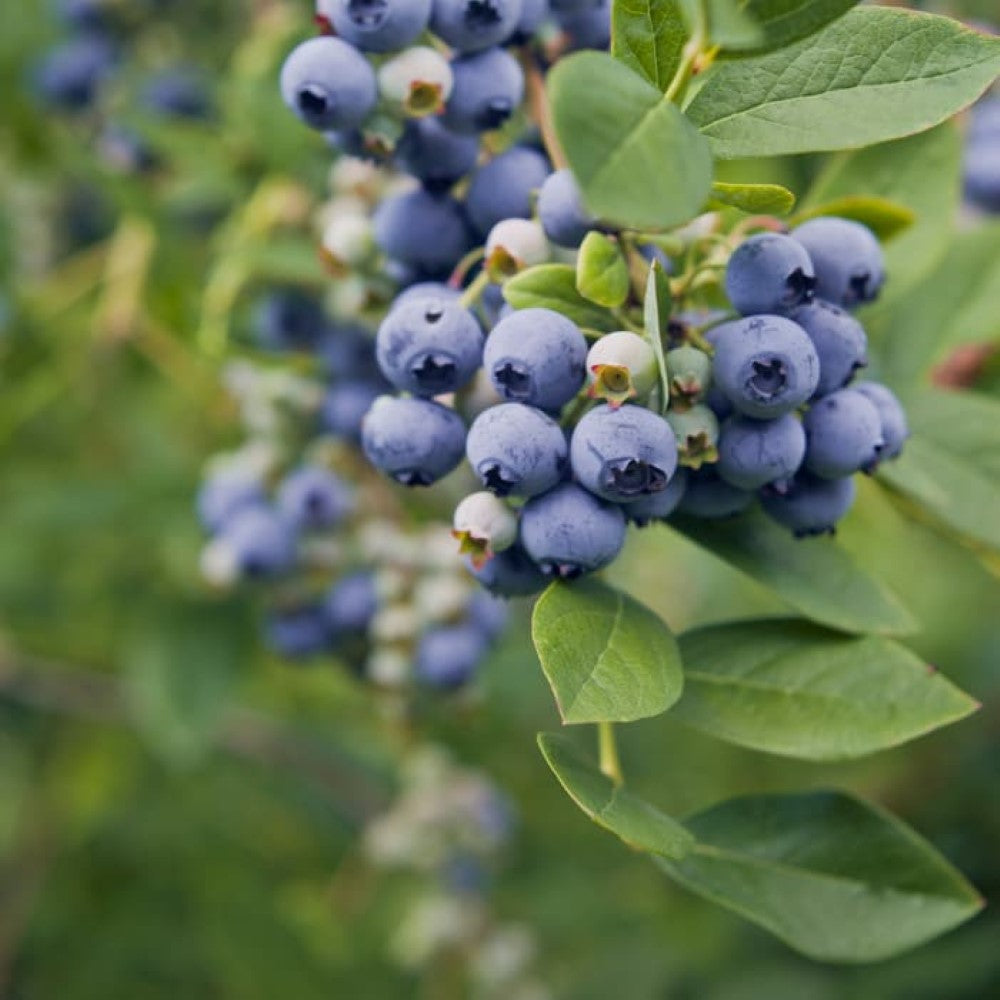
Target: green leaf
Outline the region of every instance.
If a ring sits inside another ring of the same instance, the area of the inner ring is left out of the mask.
[[[922,380],[929,369],[961,344],[986,343],[1000,339],[1000,223],[993,222],[959,234],[944,248],[945,254],[937,268],[930,272],[920,286],[888,308],[875,312],[871,327],[872,336],[880,361],[879,376],[900,388]]]
[[[931,128],[975,100],[1000,72],[1000,40],[965,28],[958,22],[934,15],[876,7],[856,9],[812,37],[763,57],[721,64],[708,76],[686,110],[689,117],[709,140],[714,154],[722,159],[852,148],[882,142]]]
[[[797,950],[816,960],[854,963],[880,961],[923,943],[968,920],[984,903],[970,884],[928,843],[898,819],[847,794],[833,790],[801,794],[748,796],[728,801],[686,820],[698,843],[680,863],[657,858],[656,863],[681,884],[770,931]]]
[[[560,312],[582,327],[602,332],[612,332],[619,329],[622,324],[610,312],[588,301],[581,296],[576,287],[576,270],[572,265],[558,264],[546,264],[526,269],[505,282],[503,286],[504,299],[516,309],[539,307],[548,308]]]
[[[553,691],[564,723],[631,721],[664,713],[680,697],[683,681],[677,644],[671,632],[657,615],[627,595],[591,578],[569,584],[554,582],[536,602],[532,619],[532,638],[544,672]]]
[[[794,207],[795,197],[793,193],[783,186],[775,184],[749,184],[716,182],[712,185],[708,208],[733,207],[751,214],[787,215]]]
[[[757,750],[809,760],[831,760],[857,757],[895,746],[973,713],[978,704],[898,643],[882,637],[850,637],[797,620],[772,620],[700,628],[679,638],[685,673],[685,693],[673,712],[678,719],[717,738]]]
[[[563,735],[540,733],[537,738],[542,755],[569,796],[593,822],[618,836],[630,847],[679,860],[689,851],[695,840],[681,824],[621,786],[616,785],[576,748],[572,741]]]
[[[611,51],[615,58],[642,76],[660,91],[665,90],[676,72],[687,36],[687,32],[676,0],[617,0],[612,6],[612,28]]]
[[[670,227],[690,220],[700,211],[711,185],[711,156],[707,143],[678,108],[643,78],[605,52],[587,51],[560,60],[548,76],[548,87],[556,134],[581,189],[586,206],[596,216],[622,225],[645,229]]]
[[[708,39],[712,45],[717,45],[726,50],[755,50],[764,46],[765,38],[763,29],[756,19],[750,15],[746,0],[704,0]]]
[[[909,421],[913,432],[900,457],[879,467],[879,478],[896,490],[922,505],[946,526],[964,539],[1000,550],[1000,519],[995,515],[1000,509],[1000,403],[988,397],[966,392],[938,392],[927,390],[906,400]]]
[[[916,622],[891,591],[869,575],[832,539],[828,537],[797,539],[757,510],[752,510],[738,517],[715,521],[687,518],[671,521],[684,535],[770,589],[803,615],[817,622],[850,633],[904,634],[915,630]]]
[[[933,268],[946,252],[960,200],[962,146],[960,134],[952,121],[920,134],[831,157],[800,206],[805,212],[845,197],[866,196],[885,198],[910,210],[916,219],[914,225],[902,233],[885,248],[888,281],[876,310],[880,314],[886,303],[909,294],[910,289]]]
[[[824,216],[836,216],[853,220],[862,223],[874,232],[881,242],[886,242],[907,229],[916,221],[916,215],[912,209],[884,198],[862,195],[840,197],[824,203],[815,208],[802,211],[789,221],[789,225],[796,226],[809,219]]]
[[[611,308],[621,306],[628,297],[630,282],[627,264],[617,241],[603,233],[592,231],[585,238],[579,250],[576,265],[576,288],[583,298],[599,305]]]
[[[781,48],[815,33],[856,5],[860,0],[746,0],[741,9],[743,18],[756,27],[756,32],[729,33],[728,40],[716,36],[717,32],[711,32],[713,42],[720,43],[725,51],[744,53]],[[712,12],[720,0],[709,0],[709,17],[712,22]]]
[[[665,357],[663,340],[664,328],[663,316],[669,316],[671,301],[669,283],[659,262],[654,260],[649,271],[644,299],[644,326],[646,338],[652,345],[656,359],[660,381],[660,408],[663,413],[668,407],[670,396],[670,378]]]

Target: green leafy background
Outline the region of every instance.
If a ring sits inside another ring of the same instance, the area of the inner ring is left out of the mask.
[[[345,892],[360,823],[385,803],[396,761],[373,703],[336,665],[301,672],[268,659],[254,641],[251,600],[221,601],[200,588],[191,500],[205,457],[238,437],[236,415],[219,388],[216,355],[249,288],[273,278],[319,279],[300,225],[256,238],[262,212],[295,217],[296,191],[320,186],[327,156],[281,109],[272,82],[282,54],[304,29],[308,4],[189,3],[145,37],[140,58],[175,52],[217,73],[221,118],[209,128],[164,127],[149,136],[169,152],[172,169],[152,184],[112,177],[95,164],[75,127],[41,114],[23,85],[31,58],[57,35],[39,4],[20,0],[0,6],[0,73],[6,102],[0,122],[0,266],[5,322],[0,352],[0,995],[28,998],[463,997],[443,969],[418,980],[389,961],[384,940],[413,888],[403,879],[377,877]],[[911,458],[862,486],[860,503],[839,534],[838,578],[783,591],[766,572],[742,573],[710,554],[730,543],[658,527],[637,534],[609,577],[663,616],[675,633],[753,615],[789,616],[826,608],[826,624],[851,631],[859,615],[886,635],[917,625],[905,644],[984,706],[961,724],[861,761],[807,763],[758,752],[702,734],[682,696],[677,715],[634,723],[620,738],[633,801],[604,816],[658,836],[642,800],[691,822],[705,842],[725,843],[726,830],[760,828],[757,812],[721,822],[711,806],[727,797],[839,787],[892,808],[962,870],[988,899],[1000,892],[998,743],[1000,602],[995,526],[980,515],[998,500],[1000,370],[990,365],[962,397],[928,389],[929,373],[945,342],[998,340],[997,282],[971,283],[948,310],[937,293],[951,272],[966,281],[1000,259],[997,231],[952,235],[958,141],[950,125],[867,152],[721,164],[718,181],[783,183],[805,209],[848,193],[890,198],[917,212],[917,223],[889,245],[893,282],[868,317],[878,369],[909,401],[915,429]],[[542,973],[557,997],[602,1000],[628,983],[629,999],[982,998],[1000,978],[997,917],[990,911],[909,956],[860,969],[826,966],[795,955],[768,934],[680,888],[579,814],[535,749],[535,734],[561,725],[529,642],[526,609],[485,672],[483,702],[466,714],[428,707],[424,723],[464,759],[487,768],[516,801],[522,819],[497,886],[498,911],[535,929]],[[105,280],[108,253],[148,249],[148,267],[138,286]],[[82,201],[68,193],[99,190],[109,209],[80,239]],[[916,146],[940,166],[940,185],[908,170]],[[872,589],[861,606],[851,592],[850,566],[862,566]],[[694,889],[700,857],[670,863]],[[600,775],[574,765],[590,796],[602,791]],[[944,307],[944,340],[923,327]],[[783,798],[780,806],[809,821],[810,808]],[[139,309],[147,318],[138,337],[126,320]],[[827,809],[850,814],[854,799],[836,799]]]

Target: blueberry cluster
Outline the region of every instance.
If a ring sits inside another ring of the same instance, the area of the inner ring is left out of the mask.
[[[532,194],[550,172],[547,158],[532,142],[515,146],[479,167],[483,135],[507,125],[518,114],[526,94],[525,70],[512,48],[543,37],[557,27],[559,48],[606,47],[610,37],[609,0],[383,0],[317,0],[317,19],[326,33],[301,43],[288,57],[281,71],[281,91],[286,104],[305,124],[324,133],[333,146],[344,153],[390,165],[417,181],[384,197],[372,219],[371,233],[392,277],[402,284],[446,278],[467,252],[487,240],[497,222],[514,230],[515,238],[538,246],[544,242],[530,224]],[[331,228],[331,256],[342,265],[353,266],[369,233],[356,217]],[[499,262],[505,235],[501,231],[493,239]],[[453,191],[465,181],[463,198]]]
[[[964,176],[965,194],[967,201],[977,208],[990,213],[1000,212],[1000,96],[992,95],[982,99],[972,108],[966,140]]]

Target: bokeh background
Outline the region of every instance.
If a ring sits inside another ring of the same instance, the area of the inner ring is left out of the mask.
[[[427,877],[375,867],[358,848],[362,829],[390,803],[414,735],[334,661],[297,669],[268,656],[259,640],[254,595],[219,596],[198,577],[200,537],[191,502],[207,457],[240,437],[237,408],[222,388],[222,364],[244,343],[249,303],[268,287],[322,284],[308,219],[324,186],[331,152],[283,111],[274,84],[282,56],[311,27],[307,0],[119,0],[122,60],[96,111],[63,113],[39,98],[36,67],[69,30],[48,0],[6,0],[0,7],[0,650],[0,996],[30,1000],[322,997],[382,998],[492,996],[487,986],[472,987],[446,948],[414,960],[399,936]],[[583,818],[556,785],[533,745],[535,732],[558,725],[519,610],[472,698],[420,708],[419,727],[463,765],[483,769],[507,796],[516,818],[485,874],[494,919],[516,928],[547,997],[681,1000],[980,998],[1000,992],[1000,920],[989,906],[975,921],[911,955],[870,968],[833,968],[798,958],[769,936],[676,887]],[[646,796],[678,815],[739,792],[843,785],[888,805],[929,838],[993,900],[1000,889],[1000,586],[997,565],[904,513],[888,494],[865,482],[866,504],[844,526],[841,538],[903,596],[923,625],[912,646],[984,704],[974,718],[909,746],[849,765],[809,766],[725,747],[665,719],[634,725],[621,736],[626,769]],[[613,574],[678,628],[780,608],[771,596],[663,528],[641,534]],[[151,108],[145,89],[156,74],[179,65],[196,75],[210,101],[203,119],[177,119]],[[803,158],[760,169],[801,192],[820,164]],[[986,364],[974,389],[1000,394],[999,366]],[[993,0],[948,9],[973,19],[997,15]]]

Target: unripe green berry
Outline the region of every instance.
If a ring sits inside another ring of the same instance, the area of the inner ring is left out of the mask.
[[[703,398],[711,383],[711,358],[702,351],[690,345],[684,345],[669,351],[666,355],[666,363],[670,384],[672,405],[678,409],[695,404]]]
[[[630,331],[618,331],[604,335],[591,346],[587,357],[588,385],[588,395],[605,401],[614,409],[630,399],[647,397],[655,386],[658,372],[655,354],[651,345],[642,337]]]
[[[677,440],[679,461],[681,465],[694,469],[700,468],[703,463],[714,463],[718,458],[717,446],[719,431],[718,421],[711,409],[700,403],[681,411],[671,410],[665,417],[673,429]]]
[[[516,539],[518,530],[518,516],[504,501],[491,492],[481,491],[465,497],[457,506],[453,518],[453,536],[459,540],[461,554],[470,556],[475,569],[481,568],[493,555],[510,547]]]
[[[515,218],[509,218],[495,224],[488,235],[485,246],[486,254],[485,267],[492,280],[499,283],[528,267],[546,262],[550,256],[549,244],[540,224],[531,220]]]
[[[388,102],[400,105],[410,117],[420,117],[441,112],[453,88],[453,75],[449,63],[441,54],[429,47],[415,46],[402,52],[382,65],[378,74],[379,92]]]

